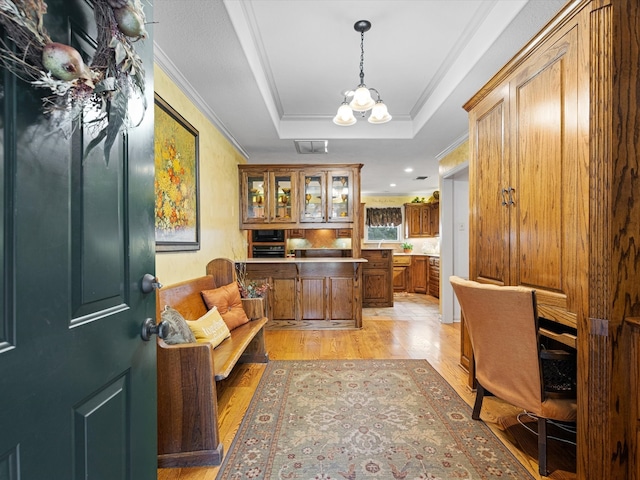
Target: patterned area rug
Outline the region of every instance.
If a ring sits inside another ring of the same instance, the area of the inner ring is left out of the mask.
[[[271,361],[265,371],[234,441],[222,464],[217,479],[298,479],[309,480],[350,479],[427,479],[431,480],[460,479],[529,479],[533,478],[484,424],[471,419],[471,409],[425,360],[321,360],[315,361]]]

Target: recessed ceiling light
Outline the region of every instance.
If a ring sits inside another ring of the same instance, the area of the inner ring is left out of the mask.
[[[405,168],[404,171],[408,173],[413,172],[413,168],[409,167]]]
[[[390,187],[394,187],[397,185],[395,183],[391,183],[390,186]]]

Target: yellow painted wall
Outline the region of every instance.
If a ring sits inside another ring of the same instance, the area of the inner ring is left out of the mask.
[[[154,66],[155,84],[155,91],[199,132],[199,186],[200,208],[200,250],[191,252],[156,252],[156,274],[163,284],[168,285],[205,274],[205,266],[212,258],[223,257],[242,260],[246,255],[246,238],[243,231],[239,230],[239,192],[237,164],[247,162],[242,156],[194,105],[158,66]]]
[[[361,196],[361,202],[365,203],[365,208],[378,208],[401,207],[406,203],[410,203],[417,195],[411,196]],[[418,196],[423,197],[426,199],[430,196],[432,192],[426,192]]]
[[[451,169],[464,162],[469,160],[469,141],[463,141],[460,145],[439,160],[439,175],[440,179]]]

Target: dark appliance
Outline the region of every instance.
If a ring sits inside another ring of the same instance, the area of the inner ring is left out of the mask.
[[[268,243],[285,242],[285,230],[253,230],[252,235],[252,239],[253,243]]]
[[[284,245],[252,245],[252,258],[285,258],[285,249]]]

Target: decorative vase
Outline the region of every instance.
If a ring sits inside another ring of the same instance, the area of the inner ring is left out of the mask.
[[[242,301],[243,307],[247,316],[250,320],[254,320],[265,316],[265,306],[264,301],[262,297],[256,297],[254,298],[243,298]]]
[[[404,253],[411,253],[412,249],[406,248],[404,248]]]

